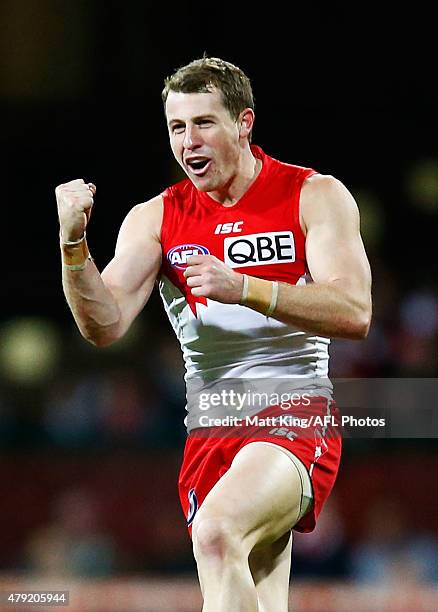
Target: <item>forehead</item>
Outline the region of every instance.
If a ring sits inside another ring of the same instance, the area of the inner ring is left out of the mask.
[[[219,115],[228,114],[223,104],[220,91],[216,89],[207,93],[186,93],[169,91],[166,103],[166,116],[168,122],[176,119],[187,120],[202,115]]]

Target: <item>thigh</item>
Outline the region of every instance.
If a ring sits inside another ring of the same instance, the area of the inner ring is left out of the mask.
[[[287,532],[277,541],[264,547],[252,551],[249,557],[249,564],[257,592],[260,612],[287,612],[288,608],[292,542],[292,532]]]
[[[248,553],[255,547],[261,547],[276,541],[293,527],[299,516],[302,493],[301,479],[296,467],[285,453],[276,447],[258,442],[253,442],[243,447],[235,456],[230,468],[208,493],[198,514],[213,519],[226,520],[239,535]]]

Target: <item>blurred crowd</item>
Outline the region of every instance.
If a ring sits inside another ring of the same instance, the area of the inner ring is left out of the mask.
[[[176,515],[163,510],[162,520],[155,522],[156,540],[145,548],[147,554],[137,561],[128,553],[124,544],[110,529],[104,527],[106,510],[98,496],[89,487],[68,488],[52,501],[52,513],[47,521],[31,531],[23,541],[17,554],[15,564],[8,568],[22,573],[44,577],[76,578],[80,577],[99,578],[130,573],[147,574],[191,573],[195,570],[182,516],[175,522]],[[346,580],[361,585],[380,587],[438,585],[438,534],[426,529],[413,529],[408,520],[409,509],[389,497],[370,500],[359,537],[353,541],[349,541],[335,491],[323,511],[315,530],[309,534],[294,533],[293,577],[308,580]]]

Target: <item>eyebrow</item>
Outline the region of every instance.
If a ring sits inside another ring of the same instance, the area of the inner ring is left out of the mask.
[[[201,121],[199,120],[211,119],[215,119],[216,117],[215,115],[211,114],[207,114],[203,115],[199,115],[192,118],[190,119],[195,123]],[[184,120],[178,119],[173,119],[168,122],[169,126],[180,123],[184,124],[185,122]]]

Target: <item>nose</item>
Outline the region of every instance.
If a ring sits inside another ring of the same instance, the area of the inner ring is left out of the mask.
[[[186,125],[185,133],[184,138],[183,144],[184,148],[191,150],[195,149],[196,147],[200,146],[201,142],[198,126],[192,126]]]

